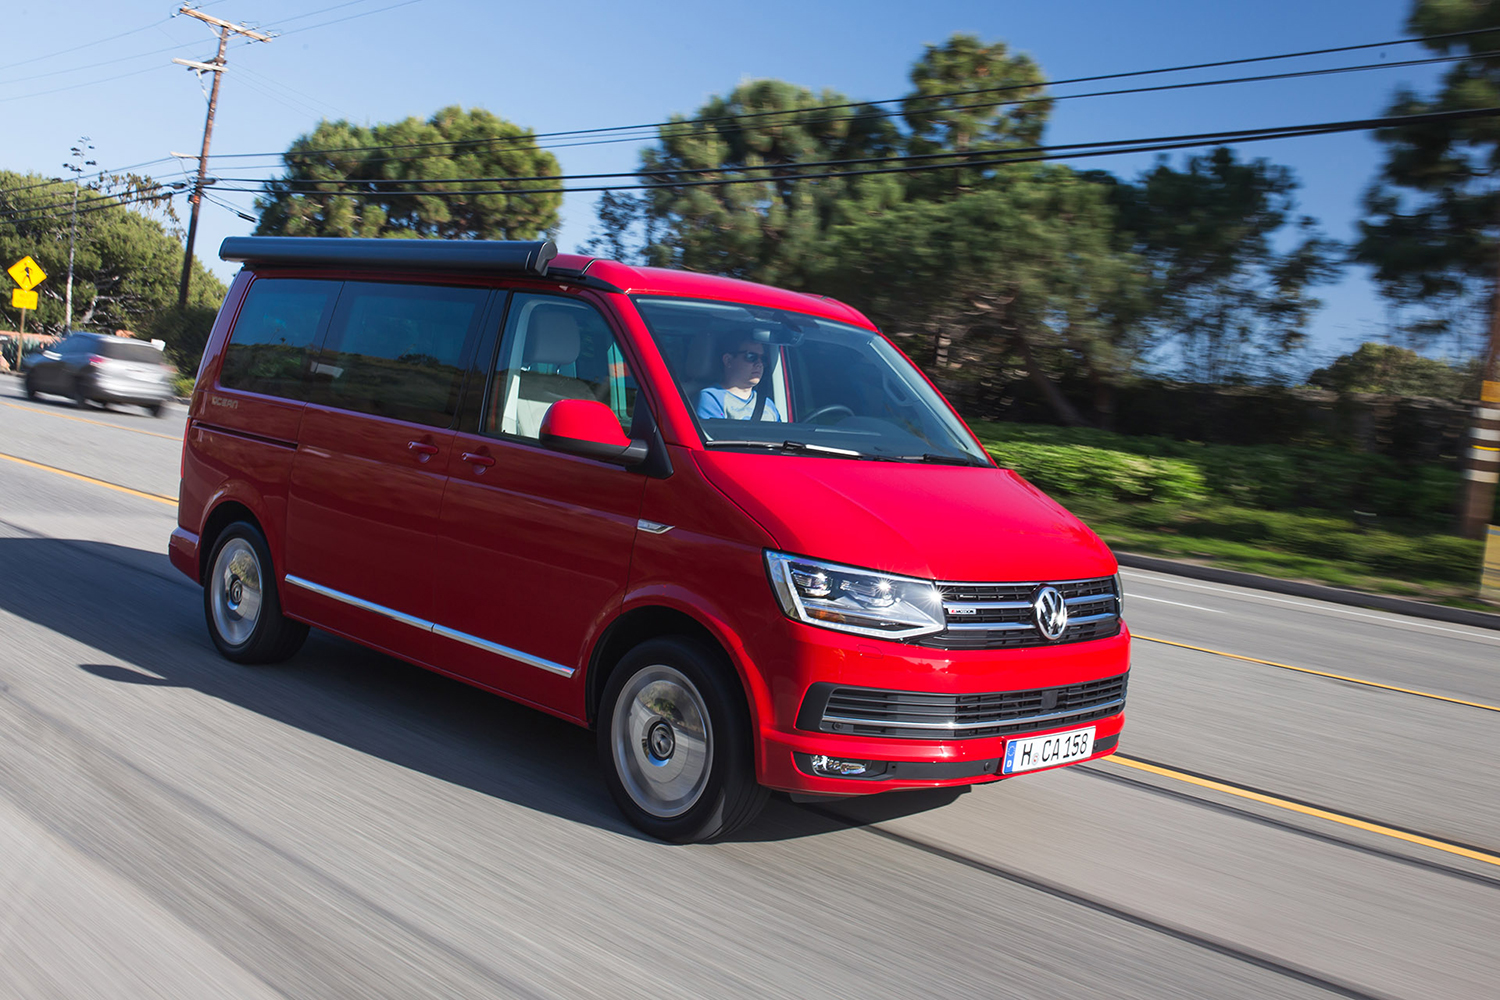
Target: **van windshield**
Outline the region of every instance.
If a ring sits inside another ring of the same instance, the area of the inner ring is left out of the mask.
[[[991,466],[991,462],[944,401],[900,353],[878,334],[850,325],[790,311],[712,301],[639,296],[634,300],[700,430],[705,447],[861,459]]]

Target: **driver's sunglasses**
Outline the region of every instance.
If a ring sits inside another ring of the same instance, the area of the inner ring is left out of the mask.
[[[765,364],[765,355],[760,352],[745,350],[747,351],[734,352],[732,356],[752,364],[758,363]]]

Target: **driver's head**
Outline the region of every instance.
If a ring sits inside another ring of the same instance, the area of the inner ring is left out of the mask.
[[[727,388],[749,389],[755,387],[764,375],[767,346],[750,339],[734,342],[733,347],[721,355],[724,371],[723,385]]]

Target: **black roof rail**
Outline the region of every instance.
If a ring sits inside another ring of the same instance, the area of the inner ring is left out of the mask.
[[[374,266],[442,270],[453,269],[546,275],[549,263],[559,253],[553,241],[506,241],[255,236],[225,238],[218,254],[226,262],[346,266]]]

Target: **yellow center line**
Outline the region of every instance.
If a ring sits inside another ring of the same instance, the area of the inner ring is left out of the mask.
[[[54,412],[20,405],[15,403],[0,401],[6,406],[59,418],[72,420],[125,431],[176,441],[180,440],[177,436],[118,425],[111,423],[68,414]]]
[[[120,485],[6,454],[0,452],[0,458],[26,466],[50,472],[80,481],[89,483],[134,496],[177,507],[177,500],[174,498],[136,490]]]
[[[1489,864],[1500,866],[1500,855],[1477,850],[1449,842],[1366,821],[1349,815],[1315,807],[1238,787],[1233,785],[1189,774],[1115,754],[1102,760],[1249,800],[1302,814]]]
[[[1286,664],[1148,636],[1135,633],[1133,638],[1211,654],[1224,657],[1337,680],[1358,685],[1393,691],[1500,713],[1500,706],[1455,698],[1434,693],[1366,680],[1345,675]]]

